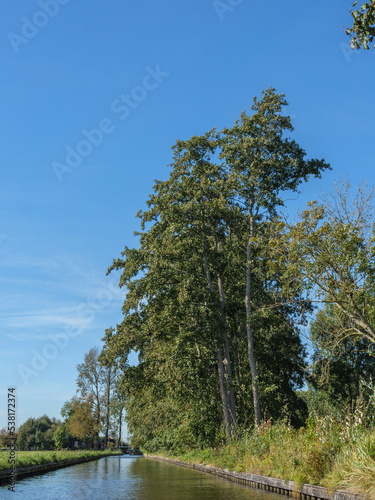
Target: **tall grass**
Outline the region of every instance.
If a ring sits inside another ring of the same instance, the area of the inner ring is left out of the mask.
[[[329,478],[331,489],[339,488],[344,489],[365,494],[366,498],[375,499],[375,431],[363,435],[355,444],[354,442],[342,449],[334,464]]]
[[[287,422],[267,423],[258,429],[243,434],[241,439],[233,442],[224,447],[199,450],[194,449],[178,456],[166,451],[162,455],[192,463],[200,463],[239,472],[248,472],[295,481],[300,485],[306,483],[316,485],[326,486],[331,490],[344,489],[363,494],[370,499],[375,499],[375,428],[364,421],[363,412],[358,408],[353,414],[347,412],[345,416],[334,414],[323,416],[311,415],[305,428],[297,430],[291,427]]]

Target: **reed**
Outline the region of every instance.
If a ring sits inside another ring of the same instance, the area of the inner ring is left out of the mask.
[[[360,410],[352,414],[346,414],[343,418],[333,414],[322,417],[314,415],[309,418],[306,427],[296,430],[286,422],[266,423],[258,429],[241,433],[241,438],[221,447],[203,449],[192,449],[184,453],[161,452],[160,455],[181,460],[190,463],[210,465],[223,469],[264,475],[294,481],[299,485],[306,484],[325,486],[332,490],[343,489],[362,494],[369,499],[375,499],[375,429],[362,421]]]

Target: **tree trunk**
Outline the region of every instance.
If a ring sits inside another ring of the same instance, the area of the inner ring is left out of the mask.
[[[107,374],[107,387],[106,410],[106,419],[105,440],[105,449],[107,449],[108,441],[109,428],[110,412],[110,398],[111,382],[112,382],[111,378],[112,372],[112,368],[110,367],[106,369],[108,370]]]
[[[254,351],[253,334],[251,322],[251,264],[254,230],[255,225],[253,211],[254,203],[253,198],[250,200],[249,217],[249,239],[247,247],[246,283],[246,294],[245,298],[246,312],[246,326],[248,345],[248,356],[252,379],[252,385],[253,399],[255,418],[255,425],[259,426],[261,422],[261,411],[258,380],[258,373],[255,360]]]
[[[96,420],[97,420],[96,424],[97,428],[96,435],[96,449],[100,448],[99,447],[99,435],[100,431],[101,415],[100,393],[99,390],[99,383],[97,380],[96,387],[96,397],[97,405]]]
[[[243,397],[242,390],[241,369],[241,365],[239,353],[238,348],[238,342],[237,327],[235,327],[234,344],[235,342],[235,372],[236,380],[239,390],[239,396],[238,400],[239,408],[238,414],[240,418],[241,417],[243,412]]]
[[[122,424],[122,410],[123,412],[122,408],[120,412],[119,423],[119,435],[118,446],[121,446],[121,440]]]
[[[221,349],[218,349],[217,352],[218,372],[220,388],[222,403],[223,413],[226,430],[227,435],[229,439],[231,438],[232,428],[232,418],[229,399],[226,384],[225,377],[223,360],[222,358]]]
[[[236,425],[237,421],[235,399],[233,387],[233,382],[231,365],[229,345],[228,337],[227,318],[226,320],[225,299],[224,290],[220,272],[218,272],[218,282],[220,302],[221,315],[223,326],[224,354],[223,362],[226,375],[227,387],[229,398],[231,415],[233,424]]]
[[[229,439],[231,438],[231,430],[233,422],[229,395],[225,378],[225,369],[224,365],[221,351],[221,347],[218,347],[216,354],[218,366],[218,373],[221,396],[222,401],[222,405],[224,420],[226,428],[226,432]],[[211,275],[208,265],[205,242],[204,245],[204,266],[206,274],[208,286],[209,290],[212,296],[214,291],[212,282]],[[234,413],[235,416],[235,410]]]
[[[99,441],[100,423],[100,416],[101,412],[100,403],[99,394],[97,394],[96,402],[97,406],[96,421],[97,419],[97,429],[95,437],[96,437],[96,449],[99,449]]]

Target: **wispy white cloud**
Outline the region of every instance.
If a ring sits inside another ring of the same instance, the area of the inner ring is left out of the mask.
[[[7,334],[6,336],[11,339],[14,340],[19,341],[23,341],[31,339],[36,340],[44,340],[48,339],[48,336],[47,335],[27,334]]]
[[[70,398],[74,392],[74,367],[82,358],[90,343],[98,342],[107,328],[121,316],[121,307],[124,297],[124,290],[118,289],[118,280],[113,276],[105,277],[105,270],[97,269],[89,262],[85,263],[83,259],[62,255],[26,255],[22,252],[12,255],[4,244],[0,249],[0,335],[2,339],[0,378],[5,382],[18,383],[20,401],[25,401],[24,407],[28,412],[22,413],[21,405],[19,415],[20,423],[33,414],[38,417],[39,408],[43,408],[42,413],[57,415],[64,401]],[[46,363],[45,369],[37,369],[37,375],[29,376],[27,385],[21,375],[20,366],[34,369],[34,359],[37,354],[45,359]],[[61,348],[56,344],[58,351],[53,360],[46,356],[46,350],[51,343],[56,343],[54,339],[60,338]],[[56,384],[49,386],[45,384],[55,377]],[[31,390],[21,392],[25,384]],[[66,381],[64,386],[59,383],[63,377]],[[74,338],[74,342],[66,341],[67,337]],[[65,386],[69,387],[65,395]],[[0,421],[3,416],[0,411]]]
[[[118,280],[113,276],[105,276],[105,270],[101,273],[94,271],[87,266],[78,263],[76,259],[65,256],[59,256],[53,259],[48,257],[44,258],[33,257],[25,255],[18,255],[16,256],[8,254],[0,257],[0,267],[4,267],[9,271],[0,277],[0,282],[14,290],[21,290],[25,288],[31,288],[42,293],[46,288],[50,291],[54,289],[58,292],[70,293],[74,295],[87,296],[96,292],[98,288],[109,287],[114,295],[122,293],[118,287]],[[27,269],[21,276],[18,272],[21,269]],[[12,272],[12,268],[17,268],[17,275]],[[40,274],[36,275],[36,270],[40,270]]]
[[[89,328],[93,324],[94,315],[88,311],[83,311],[81,316],[71,309],[66,309],[66,314],[52,314],[47,311],[40,311],[32,313],[17,314],[17,315],[2,316],[3,329],[18,329],[27,330],[27,332],[6,333],[7,337],[17,341],[36,340],[49,340],[52,331],[64,329],[68,327],[73,327],[82,333]]]
[[[79,291],[74,301],[70,294],[57,293],[54,297],[43,289],[33,289],[31,298],[25,290],[20,294],[5,296],[0,306],[0,317],[1,325],[0,330],[9,338],[16,341],[37,340],[46,340],[50,334],[60,330],[70,331],[74,330],[81,334],[94,326],[100,326],[101,320],[106,321],[111,313],[119,313],[123,299],[123,292],[111,286],[105,286],[102,282],[101,286],[91,286]],[[52,307],[45,308],[46,301],[51,301]],[[64,305],[59,307],[55,305],[57,300]]]
[[[24,255],[18,255],[14,256],[10,255],[7,255],[0,260],[0,266],[9,268],[13,267],[22,268],[40,268],[55,269],[58,267],[58,263],[54,260],[49,258],[40,258]],[[0,239],[1,241],[1,234]]]

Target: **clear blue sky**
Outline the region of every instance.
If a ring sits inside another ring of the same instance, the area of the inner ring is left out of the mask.
[[[233,1],[171,0],[138,2],[121,0],[79,2],[75,0],[17,2],[8,2],[0,20],[0,51],[2,74],[0,81],[1,119],[0,230],[0,315],[1,347],[0,428],[6,425],[6,388],[13,384],[18,390],[18,424],[45,413],[58,418],[61,407],[75,392],[76,366],[93,345],[101,346],[104,329],[121,321],[122,292],[116,289],[116,276],[105,277],[107,268],[126,246],[137,244],[132,231],[139,229],[135,213],[144,206],[154,180],[167,178],[173,143],[216,127],[231,126],[242,110],[249,111],[253,96],[270,86],[286,94],[295,129],[294,137],[311,157],[325,158],[334,168],[321,180],[307,184],[297,203],[301,206],[346,173],[355,184],[365,178],[374,184],[374,51],[351,53],[343,27],[349,25],[352,0],[305,0]]]

